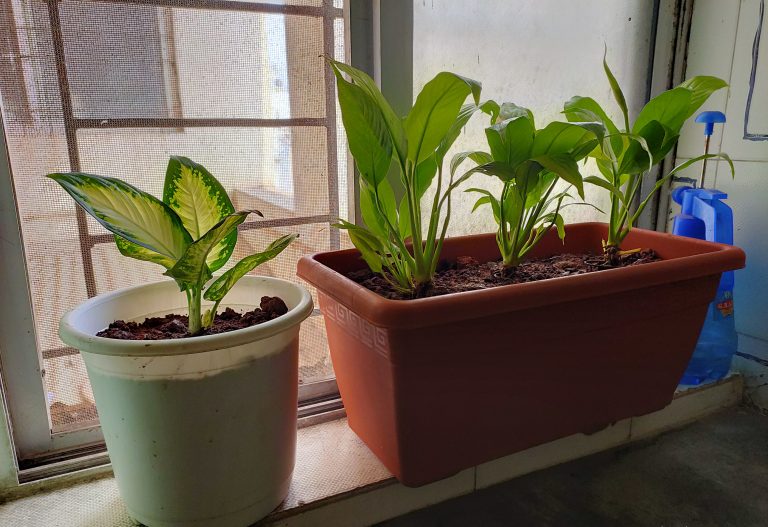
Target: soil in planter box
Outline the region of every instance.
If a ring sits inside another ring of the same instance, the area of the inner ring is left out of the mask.
[[[108,328],[97,333],[97,336],[125,340],[147,340],[174,339],[192,337],[187,330],[188,320],[187,315],[169,314],[164,317],[150,317],[139,323],[120,320],[111,323]],[[276,318],[288,312],[287,306],[281,298],[265,296],[261,298],[259,308],[241,314],[228,307],[217,315],[213,323],[195,336],[217,334],[250,327]]]
[[[660,259],[654,250],[642,250],[636,252],[614,255],[611,260],[604,255],[584,254],[560,254],[543,258],[528,260],[519,265],[512,274],[505,274],[500,261],[481,263],[471,257],[459,257],[456,262],[444,265],[435,275],[432,286],[424,296],[428,297],[475,290],[486,289],[504,285],[531,282],[542,280],[649,263]],[[410,296],[399,293],[382,277],[367,270],[349,273],[348,277],[383,297],[393,299],[410,299]]]

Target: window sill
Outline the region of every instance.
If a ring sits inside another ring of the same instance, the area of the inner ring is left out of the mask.
[[[394,517],[541,469],[653,436],[668,430],[682,426],[720,409],[737,404],[742,399],[742,377],[734,375],[716,384],[679,391],[671,405],[659,412],[619,422],[595,434],[571,436],[468,469],[450,478],[416,489],[401,486],[348,427],[344,418],[299,429],[296,467],[291,489],[284,503],[260,525],[285,527],[331,525],[340,527],[369,525]],[[122,527],[135,525],[128,516],[120,498],[112,476],[8,502],[0,507],[0,525],[54,525]]]

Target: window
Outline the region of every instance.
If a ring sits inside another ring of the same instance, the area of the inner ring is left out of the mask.
[[[531,109],[535,115],[537,126],[562,118],[563,103],[574,95],[591,96],[599,100],[611,115],[620,116],[602,69],[603,51],[607,45],[609,63],[624,91],[631,114],[635,115],[648,99],[658,14],[653,2],[642,0],[615,2],[592,0],[569,2],[558,0],[486,0],[472,3],[447,0],[435,0],[428,2],[415,2],[413,6],[413,32],[418,43],[413,48],[413,87],[416,92],[439,71],[448,70],[483,82],[482,98],[513,102]],[[453,216],[448,235],[459,235],[496,231],[496,226],[491,215],[471,213],[477,195],[457,192],[452,204]],[[454,152],[474,149],[486,143],[482,128],[488,124],[481,117],[474,117],[453,148]],[[603,221],[604,216],[591,207],[572,206],[562,210],[567,222]],[[609,205],[608,194],[602,189],[587,184],[585,188],[587,201],[607,211]],[[470,186],[496,190],[496,179],[478,175],[472,178]],[[661,24],[672,24],[671,2],[664,1]],[[596,167],[591,161],[585,173],[598,174]]]
[[[24,459],[101,441],[97,415],[84,366],[78,352],[61,344],[56,331],[61,314],[88,298],[116,288],[161,279],[159,267],[121,257],[107,231],[73,205],[72,200],[43,176],[54,171],[80,171],[119,177],[160,196],[168,155],[185,155],[206,166],[225,185],[237,209],[259,208],[267,219],[244,223],[233,260],[262,249],[278,235],[298,231],[302,237],[277,260],[258,268],[257,273],[294,279],[296,259],[307,253],[340,248],[345,241],[329,223],[348,215],[346,146],[336,104],[333,79],[319,54],[346,60],[343,7],[341,0],[0,0],[0,99],[10,169],[1,190],[7,190],[0,220],[20,229],[25,265],[1,271],[14,299],[30,299],[29,306],[17,306],[17,313],[4,317],[0,343],[6,389],[18,454]],[[321,318],[313,315],[302,327],[300,357],[301,397],[307,399],[332,393],[335,386]]]

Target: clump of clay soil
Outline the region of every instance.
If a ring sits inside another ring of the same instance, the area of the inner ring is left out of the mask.
[[[281,298],[265,296],[260,300],[260,307],[244,313],[238,313],[229,307],[217,314],[214,321],[211,325],[195,335],[191,335],[187,330],[188,315],[169,314],[163,317],[150,317],[139,323],[120,320],[111,323],[108,328],[97,333],[97,336],[125,340],[145,340],[176,339],[196,336],[217,334],[250,327],[276,318],[288,312],[287,306]]]
[[[423,296],[428,297],[468,291],[486,289],[500,286],[582,274],[617,268],[639,265],[661,260],[654,250],[641,250],[622,254],[605,255],[585,254],[562,254],[524,261],[512,272],[506,272],[500,261],[481,263],[470,257],[459,257],[456,262],[444,264],[434,277],[432,285]],[[397,291],[382,277],[367,270],[348,273],[348,277],[381,296],[392,299],[408,299],[413,298]]]

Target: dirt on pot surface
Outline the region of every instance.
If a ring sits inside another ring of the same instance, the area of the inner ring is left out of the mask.
[[[481,263],[471,257],[459,257],[456,262],[444,264],[435,275],[431,288],[426,291],[425,297],[439,296],[447,294],[485,289],[506,285],[531,282],[548,279],[650,263],[661,259],[652,249],[614,254],[609,256],[592,254],[560,254],[548,257],[524,261],[510,274],[505,274],[501,261]],[[372,291],[386,298],[404,300],[414,298],[398,292],[382,277],[366,269],[348,274],[348,277]]]
[[[108,328],[97,333],[97,336],[102,337],[125,340],[151,340],[189,338],[193,336],[187,331],[188,315],[169,314],[163,317],[150,317],[139,323],[120,320],[111,323]],[[222,333],[250,327],[276,318],[288,312],[287,306],[281,298],[265,296],[260,300],[260,307],[244,313],[239,313],[230,308],[218,313],[210,327],[204,329],[194,336],[209,335]]]

